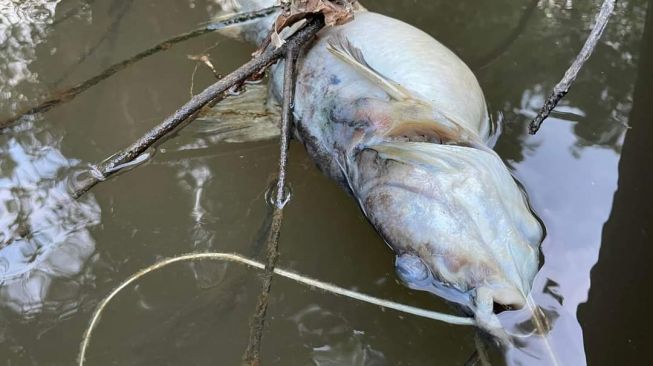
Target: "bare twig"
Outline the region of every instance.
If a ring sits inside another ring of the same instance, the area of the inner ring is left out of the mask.
[[[275,200],[275,207],[279,209],[283,208],[288,198],[285,193],[286,168],[288,157],[287,155],[289,146],[290,132],[290,128],[293,122],[293,110],[295,85],[295,68],[299,47],[298,45],[292,45],[287,48],[285,59],[282,114],[281,125],[280,147],[279,170]]]
[[[101,73],[91,78],[65,90],[54,93],[44,101],[34,107],[30,107],[4,120],[0,120],[0,130],[6,128],[24,116],[36,114],[45,112],[58,105],[69,101],[73,99],[78,95],[93,86],[131,65],[160,51],[169,49],[176,44],[201,35],[228,27],[232,25],[256,19],[267,16],[276,11],[277,7],[272,7],[250,12],[239,13],[202,28],[176,36],[158,44],[127,59],[112,65]]]
[[[290,127],[292,123],[292,109],[295,85],[294,78],[295,66],[299,45],[292,45],[287,48],[285,58],[282,113],[279,164],[279,168],[274,200],[274,208],[272,225],[267,240],[267,256],[262,288],[258,301],[255,313],[250,323],[250,336],[248,346],[243,357],[244,362],[249,365],[260,365],[260,352],[262,336],[269,299],[273,274],[279,255],[278,245],[283,217],[283,209],[290,197],[285,189],[286,171],[290,133]]]
[[[539,130],[543,122],[557,105],[560,100],[567,94],[582,67],[589,58],[601,37],[604,30],[614,9],[616,0],[605,0],[596,19],[596,22],[582,49],[570,67],[565,73],[563,78],[556,86],[536,117],[531,122],[529,126],[529,132],[532,136]]]
[[[325,25],[322,17],[314,17],[305,27],[290,38],[286,44],[279,48],[268,48],[262,53],[198,94],[174,113],[127,148],[101,163],[93,171],[91,177],[84,182],[72,195],[77,199],[98,183],[119,171],[121,167],[132,162],[152,146],[189,119],[203,107],[213,100],[221,98],[228,89],[241,84],[251,76],[259,72],[277,60],[286,52],[287,48],[305,44]]]

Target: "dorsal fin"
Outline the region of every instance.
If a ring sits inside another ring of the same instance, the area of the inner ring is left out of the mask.
[[[336,34],[329,40],[327,48],[330,52],[342,61],[349,65],[373,83],[385,91],[392,99],[399,100],[414,99],[413,95],[405,88],[392,80],[382,75],[371,67],[366,61],[362,52],[360,49],[352,45],[348,39],[340,34]]]

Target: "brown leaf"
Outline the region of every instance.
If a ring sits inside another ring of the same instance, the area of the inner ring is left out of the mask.
[[[291,5],[291,13],[322,13],[325,17],[325,25],[330,26],[344,24],[353,17],[353,4],[356,0],[294,0]]]
[[[274,26],[266,40],[253,55],[255,56],[261,53],[270,44],[277,48],[282,46],[287,38],[304,26],[300,22],[306,19],[307,15],[322,13],[325,19],[325,26],[341,25],[353,19],[354,9],[360,9],[356,0],[282,0],[281,5],[285,10],[276,19]]]
[[[313,14],[322,13],[325,18],[325,26],[340,25],[350,21],[353,17],[354,4],[357,0],[292,0],[287,12],[278,17],[275,26],[275,31],[279,32],[283,28],[299,20],[304,18],[309,14]]]

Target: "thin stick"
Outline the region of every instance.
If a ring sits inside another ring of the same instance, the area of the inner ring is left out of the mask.
[[[297,44],[287,48],[285,57],[283,95],[280,144],[279,167],[274,206],[273,219],[270,232],[267,239],[267,258],[262,288],[255,311],[250,324],[250,336],[243,360],[248,365],[260,365],[260,351],[269,299],[274,269],[278,260],[279,254],[278,250],[280,233],[283,217],[283,209],[289,198],[285,189],[286,172],[290,134],[290,127],[293,118],[292,109],[294,98],[294,89],[295,85],[294,78],[298,47]]]
[[[246,265],[261,270],[265,269],[267,265],[236,254],[224,253],[191,253],[167,259],[140,270],[122,283],[98,304],[84,333],[78,358],[78,366],[83,366],[93,333],[103,312],[111,300],[126,287],[146,275],[154,271],[178,262],[200,260],[210,260],[232,262]],[[342,296],[386,308],[413,315],[456,325],[476,325],[475,319],[467,317],[454,316],[390,301],[343,288],[276,267],[273,272],[282,277],[292,280],[310,287],[320,289],[326,292]]]
[[[286,168],[288,159],[288,154],[290,135],[290,129],[293,122],[293,110],[295,86],[295,68],[299,47],[298,45],[292,45],[287,48],[285,57],[284,74],[283,97],[280,143],[279,172],[276,195],[275,206],[280,209],[284,207],[288,198],[285,193]]]
[[[66,102],[69,102],[81,93],[129,66],[160,51],[167,50],[176,44],[201,35],[228,27],[232,25],[261,18],[269,15],[276,11],[277,7],[270,7],[265,9],[249,12],[239,13],[220,20],[205,27],[173,37],[133,56],[130,58],[117,63],[111,66],[99,74],[70,88],[54,93],[44,101],[34,107],[30,107],[9,118],[0,121],[0,130],[8,127],[15,122],[25,116],[46,112],[52,108]]]
[[[582,49],[559,83],[555,86],[553,91],[545,103],[536,117],[530,123],[528,132],[532,135],[536,134],[544,120],[546,119],[559,102],[568,92],[576,78],[579,72],[591,55],[601,37],[615,6],[616,0],[605,0],[596,19],[596,22]]]
[[[259,55],[196,95],[179,109],[124,150],[114,155],[94,168],[90,177],[71,195],[75,198],[79,198],[94,186],[117,172],[127,164],[131,163],[143,154],[148,149],[178,127],[193,117],[199,110],[210,102],[222,97],[227,90],[242,83],[248,78],[264,69],[282,56],[288,47],[298,46],[307,43],[324,25],[323,17],[315,17],[301,30],[295,34],[280,48],[269,48]]]

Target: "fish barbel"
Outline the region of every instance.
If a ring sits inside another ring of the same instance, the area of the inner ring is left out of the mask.
[[[497,154],[487,146],[493,133],[482,91],[473,73],[454,53],[427,34],[401,21],[360,8],[351,22],[322,30],[301,55],[298,62],[294,109],[295,133],[319,168],[355,197],[366,217],[396,254],[396,269],[400,278],[410,287],[431,292],[447,300],[461,305],[473,313],[479,326],[494,335],[501,336],[501,325],[493,309],[495,304],[518,308],[525,306],[539,263],[539,247],[543,237],[543,228],[531,209],[525,194]],[[240,37],[259,43],[269,34],[275,15],[238,30]],[[232,10],[246,11],[273,5],[273,0],[231,0]],[[272,91],[279,99],[282,91],[283,65],[272,67]]]

